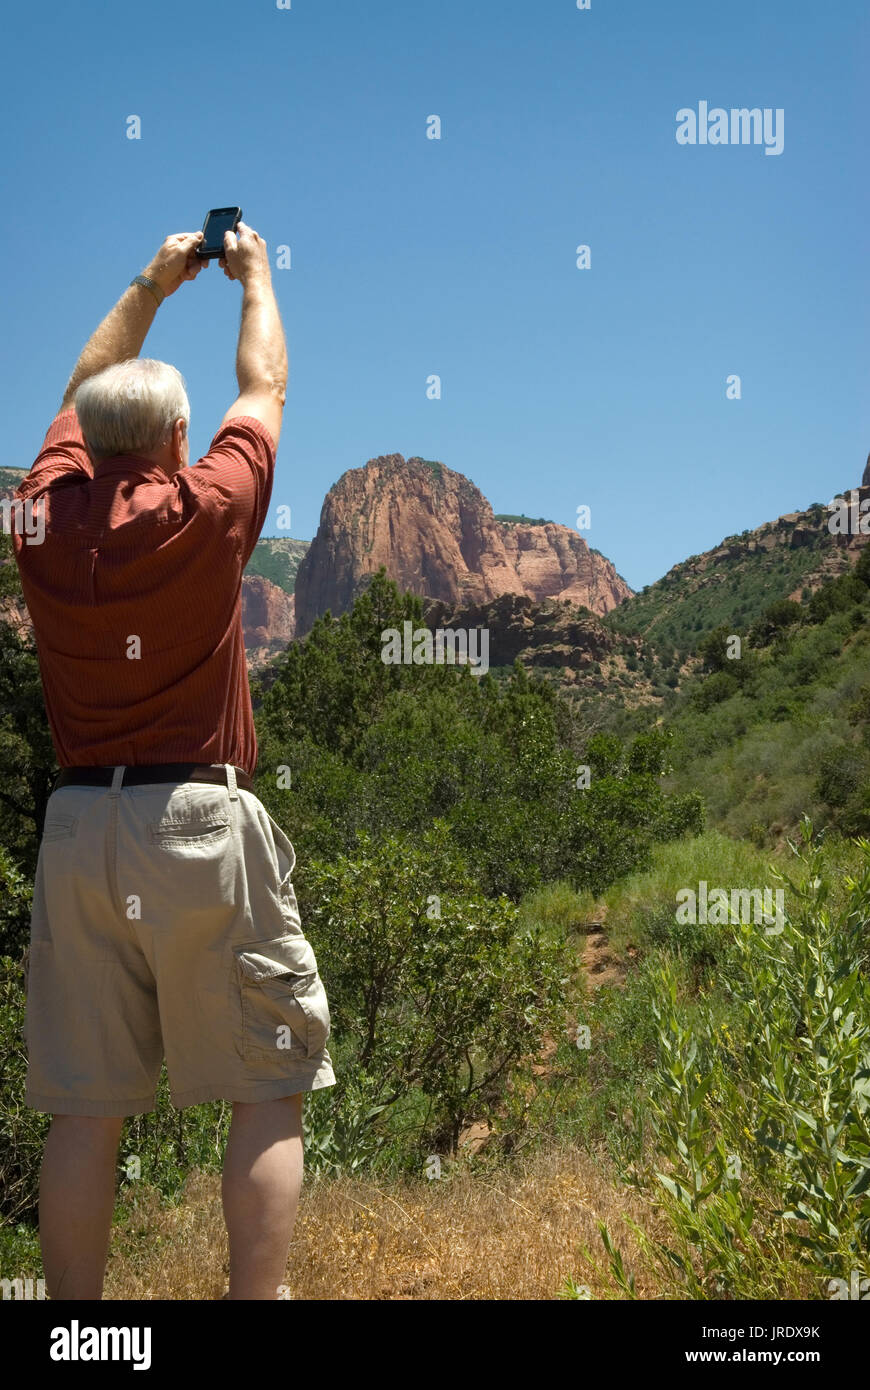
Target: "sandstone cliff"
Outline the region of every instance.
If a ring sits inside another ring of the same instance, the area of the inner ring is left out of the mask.
[[[523,592],[538,603],[550,598],[565,600],[588,608],[601,616],[631,595],[632,591],[607,559],[590,548],[578,532],[565,526],[550,522],[540,525],[502,525],[505,549],[522,587],[509,592]]]
[[[293,639],[295,631],[295,599],[263,576],[246,574],[242,578],[242,621],[247,658],[251,666],[259,665],[286,647]]]
[[[451,604],[485,604],[505,593],[524,595],[536,601],[564,598],[602,615],[632,593],[609,561],[590,549],[580,534],[555,523],[536,525],[499,523],[489,503],[470,480],[438,463],[392,455],[370,460],[364,467],[347,471],[330,490],[324,502],[318,531],[296,575],[296,633],[302,636],[327,608],[336,615],[349,609],[372,575],[383,565],[400,588]]]

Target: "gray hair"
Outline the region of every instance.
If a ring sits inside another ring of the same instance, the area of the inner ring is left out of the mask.
[[[189,425],[190,408],[183,378],[174,366],[154,359],[133,358],[113,365],[86,379],[78,388],[75,395],[75,406],[85,443],[93,454],[101,458],[124,454],[151,453],[170,441],[175,421],[181,418]]]

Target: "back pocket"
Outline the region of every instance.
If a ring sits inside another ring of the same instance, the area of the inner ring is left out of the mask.
[[[230,836],[230,825],[228,820],[185,820],[174,821],[164,820],[148,825],[148,838],[152,844],[170,850],[182,848],[207,852],[216,846],[222,845]]]
[[[49,808],[46,814],[43,830],[42,839],[45,843],[74,838],[78,824],[78,817]]]
[[[318,972],[314,951],[304,935],[296,933],[234,947],[239,979],[242,1014],[242,1046],[245,1059],[259,1062],[268,1057],[280,1062],[296,1053],[309,1059],[323,1050],[330,1033],[330,1017],[326,994]]]
[[[151,844],[170,851],[185,851],[185,857],[204,856],[216,848],[222,850],[231,833],[231,820],[226,788],[208,784],[185,783],[178,785],[147,784],[128,788],[131,802],[147,825],[147,838]]]

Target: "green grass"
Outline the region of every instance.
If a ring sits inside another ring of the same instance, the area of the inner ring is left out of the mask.
[[[0,1278],[10,1279],[17,1278],[43,1278],[42,1259],[38,1231],[34,1225],[22,1223],[0,1222]]]
[[[589,894],[580,893],[567,881],[556,881],[526,895],[520,904],[519,925],[523,928],[541,926],[545,939],[552,941],[566,941],[571,934],[581,931],[589,917],[592,900]]]
[[[712,886],[730,887],[774,886],[768,867],[775,859],[744,840],[733,839],[717,830],[708,830],[699,836],[677,840],[653,847],[651,868],[647,871],[631,874],[604,892],[602,900],[606,908],[606,928],[612,944],[617,951],[624,951],[629,944],[641,945],[650,944],[649,923],[664,908],[672,914],[676,911],[676,895],[679,888],[696,887],[700,879]]]

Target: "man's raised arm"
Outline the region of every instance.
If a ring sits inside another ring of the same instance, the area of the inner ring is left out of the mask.
[[[84,381],[107,367],[139,355],[146,336],[161,300],[175,292],[185,280],[193,280],[207,262],[197,259],[195,251],[204,234],[200,231],[174,235],[167,238],[156,255],[143,272],[143,278],[151,281],[151,286],[132,283],[94,332],[80,355],[63,397],[61,412],[73,408],[76,390]]]
[[[243,287],[242,311],[236,362],[239,396],[223,419],[222,425],[239,415],[253,416],[266,426],[277,446],[280,434],[288,375],[288,359],[284,333],[272,284],[266,243],[251,227],[240,221],[236,234],[227,231],[224,241],[224,254],[219,261],[227,278],[240,280]]]
[[[20,498],[33,497],[60,478],[73,474],[93,477],[93,468],[74,409],[76,391],[84,381],[109,366],[138,356],[161,300],[175,292],[185,280],[193,280],[207,262],[198,260],[195,253],[203,233],[195,232],[168,236],[141,276],[151,284],[132,283],[126,290],[86,343],[70,378],[57,416],[50,426],[40,451],[30,471],[17,490]]]

